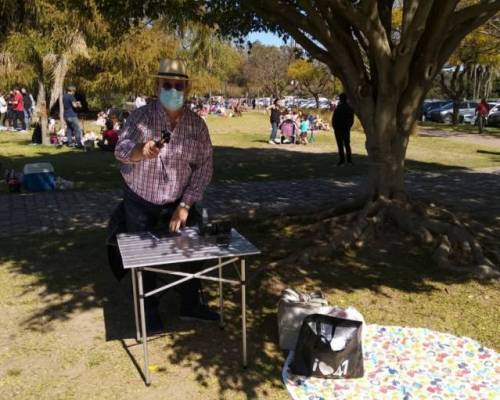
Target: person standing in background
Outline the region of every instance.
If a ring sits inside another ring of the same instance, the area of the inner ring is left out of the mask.
[[[5,124],[7,113],[8,108],[7,105],[7,100],[4,98],[3,93],[0,92],[0,129],[3,130],[5,129]]]
[[[22,88],[21,91],[23,97],[24,109],[24,122],[26,129],[29,129],[30,123],[31,114],[32,106],[32,102],[30,94],[27,92],[26,88]]]
[[[7,105],[7,113],[6,118],[8,125],[10,131],[14,130],[13,125],[14,117],[15,113],[14,108],[14,92],[12,89],[6,97]]]
[[[24,103],[23,96],[20,90],[16,88],[14,92],[14,98],[12,103],[13,105],[14,117],[13,121],[14,129],[20,132],[26,132],[26,128],[24,116]],[[18,122],[20,122],[20,127],[18,126]]]
[[[484,98],[483,98],[476,108],[476,112],[478,124],[479,133],[482,133],[484,128],[486,124],[486,119],[488,116],[490,110],[490,106],[489,105]]]
[[[76,111],[77,108],[81,108],[81,103],[75,99],[76,88],[73,86],[68,86],[67,93],[63,95],[64,118],[66,124],[66,128],[67,146],[74,146],[78,148],[82,148],[81,139],[81,132],[80,123]],[[73,137],[74,135],[76,144],[73,143]]]
[[[278,133],[278,128],[281,122],[281,117],[282,111],[279,99],[275,99],[273,105],[269,106],[267,110],[270,112],[271,133],[270,138],[268,144],[276,144],[280,143],[276,140],[277,131]]]
[[[347,155],[347,162],[352,165],[352,156],[350,144],[350,131],[354,121],[354,112],[348,103],[346,94],[342,93],[339,97],[339,101],[334,111],[332,119],[332,124],[338,148],[339,160],[336,166],[343,166],[345,163]]]

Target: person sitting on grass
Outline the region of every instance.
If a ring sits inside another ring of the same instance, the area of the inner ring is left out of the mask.
[[[316,116],[316,124],[315,129],[318,130],[324,130],[328,131],[330,128],[328,123],[324,121],[317,115]]]
[[[119,131],[121,130],[122,124],[119,117],[118,113],[115,111],[111,111],[109,114],[108,119],[106,122],[106,124],[109,119],[112,123],[112,129]]]
[[[108,119],[105,124],[105,129],[102,133],[102,140],[99,140],[97,143],[99,147],[102,151],[112,151],[114,152],[119,135],[118,131],[114,129],[114,125],[113,121]]]

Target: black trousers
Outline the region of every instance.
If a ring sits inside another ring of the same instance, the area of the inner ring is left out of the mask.
[[[14,111],[14,113],[13,124],[15,129],[19,129],[26,130],[27,128],[25,124],[24,113],[24,111]],[[18,121],[20,121],[20,126],[18,126]]]
[[[124,188],[124,204],[126,223],[126,229],[128,233],[147,231],[155,231],[166,232],[168,229],[168,224],[172,216],[180,201],[163,205],[158,205],[148,202],[140,197],[127,187]],[[181,310],[189,310],[196,306],[200,301],[201,281],[198,279],[192,279],[176,287],[180,295],[181,305]],[[143,282],[145,292],[153,290],[158,287],[158,274],[149,271],[143,272]],[[190,273],[199,271],[203,266],[203,262],[194,262],[192,263],[182,263],[182,270]],[[190,210],[187,225],[190,226],[197,224],[200,220],[201,216],[194,206]],[[146,308],[150,309],[158,306],[158,298],[151,296],[146,299]]]
[[[350,144],[350,128],[334,128],[334,131],[337,144],[340,161],[343,164],[346,160],[347,155],[347,162],[352,162],[352,156]],[[344,150],[345,147],[345,152]]]

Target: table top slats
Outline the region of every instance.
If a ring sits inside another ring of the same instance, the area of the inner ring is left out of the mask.
[[[174,264],[196,261],[239,256],[246,256],[260,254],[259,250],[233,228],[231,234],[231,243],[227,246],[218,246],[215,237],[199,237],[197,228],[185,228],[178,234],[161,234],[147,232],[118,234],[117,238],[120,251],[125,269],[141,267]]]

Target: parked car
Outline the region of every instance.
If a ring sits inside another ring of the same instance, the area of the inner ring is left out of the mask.
[[[256,101],[256,106],[261,107],[267,107],[271,104],[272,100],[270,97],[266,97],[264,98],[257,98]]]
[[[489,127],[490,126],[500,127],[500,104],[498,104],[492,108],[489,113],[487,119],[486,123]]]
[[[452,123],[453,119],[453,102],[443,106],[430,112],[430,120],[435,122],[446,123]],[[474,114],[477,106],[476,102],[466,101],[459,104],[459,123],[462,123],[464,120],[464,115],[469,114]]]
[[[477,117],[475,109],[474,112],[468,112],[464,113],[463,117],[463,122],[468,124],[477,125]],[[496,102],[488,102],[488,103],[490,110],[489,115],[493,109],[500,104],[500,103]]]
[[[327,99],[320,99],[320,109],[330,109],[331,101]]]
[[[426,100],[428,101],[424,101],[424,103],[422,106],[422,110],[421,121],[425,121],[430,119],[430,113],[435,110],[444,106],[452,103],[451,101],[447,100]]]

